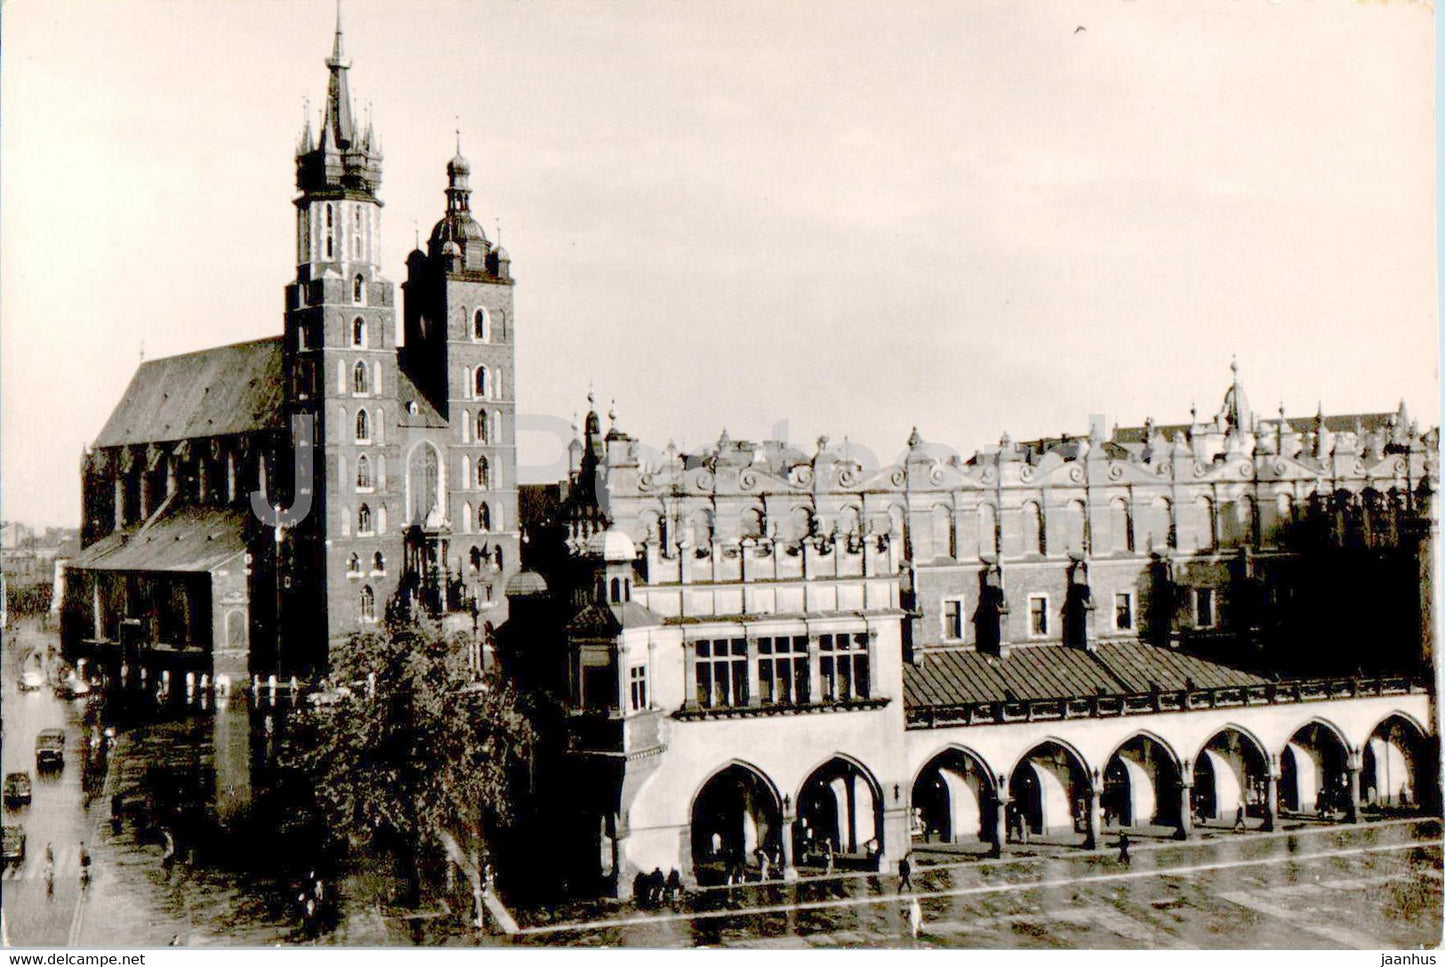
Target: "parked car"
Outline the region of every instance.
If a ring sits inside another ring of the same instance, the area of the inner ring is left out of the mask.
[[[55,728],[48,728],[40,731],[35,740],[35,749],[37,770],[56,769],[63,768],[64,761],[65,734],[63,729]]]
[[[5,864],[15,863],[18,865],[24,861],[26,852],[26,836],[24,830],[18,825],[4,824],[3,829],[3,859]]]
[[[30,803],[32,799],[32,785],[30,776],[28,772],[12,772],[5,775],[3,790],[3,800],[5,806],[17,806]]]
[[[20,677],[18,683],[18,687],[22,692],[35,691],[42,689],[46,683],[45,675],[39,670],[32,669],[23,672]]]
[[[83,678],[72,676],[64,679],[56,688],[56,694],[63,699],[75,699],[88,697],[92,690],[90,684]]]

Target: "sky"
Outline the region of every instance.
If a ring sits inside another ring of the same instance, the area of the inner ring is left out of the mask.
[[[1261,415],[1391,411],[1403,399],[1425,426],[1438,422],[1432,13],[1428,5],[1232,0],[973,2],[457,2],[342,0],[352,94],[383,140],[384,271],[399,282],[416,230],[425,236],[444,209],[445,168],[460,130],[480,222],[511,254],[516,304],[518,413],[571,421],[594,386],[600,411],[652,446],[701,447],[719,437],[848,440],[892,460],[914,427],[966,455],[999,439],[1086,432],[1091,414],[1129,426],[1218,410],[1237,354],[1242,382]],[[314,115],[323,103],[335,12],[332,1],[7,0],[0,15],[0,515],[37,525],[79,522],[79,458],[123,393],[140,360],[281,333],[284,285],[294,274],[294,151],[308,97]],[[519,438],[523,481],[547,478],[565,440],[534,432]]]

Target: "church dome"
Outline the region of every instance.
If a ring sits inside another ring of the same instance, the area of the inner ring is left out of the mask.
[[[459,153],[448,162],[447,171],[449,177],[464,176],[469,174],[470,168],[469,162]]]
[[[505,587],[505,596],[510,597],[524,597],[542,595],[548,593],[548,586],[544,578],[535,571],[526,570],[518,573],[509,579]]]
[[[593,535],[587,542],[586,549],[589,556],[600,557],[607,563],[631,563],[637,558],[636,544],[623,532],[610,528]]]

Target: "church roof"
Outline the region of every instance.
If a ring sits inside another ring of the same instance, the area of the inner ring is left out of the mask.
[[[397,396],[400,406],[398,423],[402,426],[417,427],[446,428],[448,423],[428,400],[402,368],[397,368]]]
[[[632,601],[627,601],[617,604],[591,604],[581,610],[567,625],[567,632],[576,637],[612,637],[624,629],[659,626],[663,624],[663,618],[644,606]]]
[[[184,506],[146,524],[140,524],[113,533],[84,549],[71,560],[68,566],[82,569],[122,571],[207,572],[245,552],[248,512],[242,509]]]
[[[95,443],[98,448],[282,429],[285,425],[283,413],[282,337],[276,337],[146,361],[139,368]]]
[[[1100,694],[1148,693],[1155,685],[1161,690],[1228,687],[1267,683],[1261,677],[1183,653],[1138,642],[1100,644],[1095,652],[1059,645],[1018,647],[1004,659],[962,649],[925,654],[918,665],[904,665],[904,694],[907,707],[942,707],[991,702],[1090,697]]]

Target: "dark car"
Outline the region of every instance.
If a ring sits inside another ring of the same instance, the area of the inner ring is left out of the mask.
[[[6,864],[13,863],[18,864],[24,862],[26,851],[26,836],[21,826],[5,824],[3,828],[3,859]]]
[[[56,769],[63,768],[64,761],[65,734],[63,729],[55,728],[41,730],[35,739],[35,749],[37,770]]]
[[[16,806],[30,803],[32,799],[32,785],[29,773],[25,772],[12,772],[5,775],[3,790],[3,798],[5,806]]]

